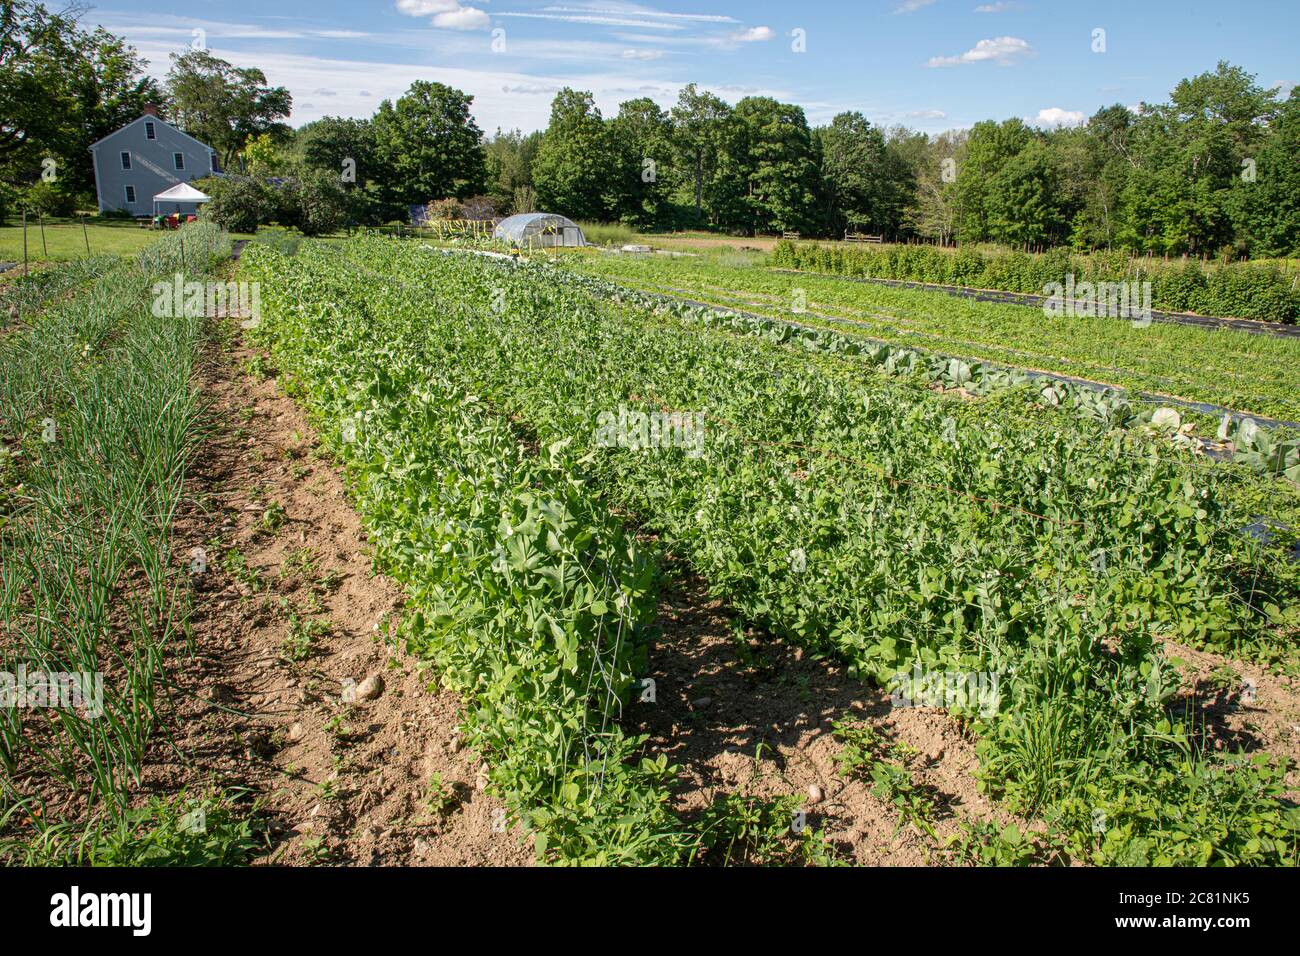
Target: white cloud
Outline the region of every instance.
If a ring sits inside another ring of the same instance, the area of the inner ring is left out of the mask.
[[[562,87],[591,90],[602,113],[614,116],[620,103],[630,95],[649,96],[666,109],[675,103],[683,84],[679,81],[655,78],[636,85],[630,84],[638,61],[621,59],[622,45],[610,56],[608,70],[577,69],[566,63],[554,72],[535,73],[491,68],[503,58],[479,56],[470,67],[443,66],[375,60],[355,60],[286,53],[269,58],[263,53],[230,48],[212,48],[214,54],[238,66],[256,66],[263,69],[271,86],[285,85],[296,96],[290,121],[295,127],[327,115],[347,117],[370,117],[383,99],[395,99],[403,95],[415,80],[439,81],[474,96],[471,111],[482,130],[521,128],[526,131],[545,128],[549,119],[551,97]],[[700,86],[732,103],[743,96],[770,96],[785,103],[797,98],[792,89],[769,86],[739,86],[705,83]],[[170,40],[132,40],[142,57],[149,61],[149,74],[162,79],[169,66],[168,55],[176,49]],[[319,89],[337,91],[336,97],[320,99],[312,93]],[[448,37],[456,47],[465,36],[453,34]]]
[[[928,109],[926,110],[913,111],[905,114],[908,119],[944,119],[948,116],[945,111],[934,109]]]
[[[275,39],[321,41],[312,48],[323,53],[326,41],[340,42],[345,38],[326,35],[337,32],[302,28],[268,30],[249,25],[162,14],[149,15],[120,13],[104,21],[104,26],[137,47],[170,44],[170,52],[182,52],[189,47],[193,28],[202,27],[206,32],[209,47],[230,49],[225,41],[268,40]],[[623,57],[628,48],[644,49],[668,42],[686,41],[688,34],[622,35],[615,32],[618,42],[515,36],[510,37],[510,51],[516,57],[530,61],[553,61],[567,66],[584,63],[589,67],[596,62],[620,63],[627,70],[641,59]],[[434,56],[439,63],[476,62],[483,56],[484,40],[468,31],[448,29],[434,32],[403,27],[391,30],[361,34],[371,45],[415,52],[418,57]],[[723,34],[714,34],[711,38],[698,40],[702,46],[736,46]],[[338,55],[345,58],[349,55],[346,47],[338,47]],[[255,65],[265,69],[265,61]]]
[[[634,27],[645,29],[672,31],[685,29],[681,24],[653,19],[642,19],[626,16],[612,15],[601,13],[546,13],[504,12],[497,15],[505,17],[546,20],[605,26]]]
[[[485,29],[491,23],[488,15],[485,11],[472,7],[463,7],[456,10],[435,15],[432,20],[432,25],[441,28],[465,30]]]
[[[503,93],[523,95],[539,95],[552,96],[560,92],[563,87],[547,84],[526,83],[522,84],[506,84],[501,87]]]
[[[1082,125],[1086,118],[1084,113],[1080,111],[1071,111],[1056,107],[1041,109],[1032,122],[1037,125],[1049,127],[1072,126]]]
[[[458,0],[396,0],[396,10],[405,15],[415,17],[431,17],[430,24],[436,28],[460,30],[476,30],[486,28],[490,22],[488,14],[482,10],[471,6],[462,6]]]
[[[544,8],[545,12],[553,14],[577,13],[582,14],[599,14],[643,17],[709,23],[734,23],[738,22],[735,18],[725,15],[679,13],[660,11],[635,3],[614,2],[614,0],[606,0],[606,2],[582,3],[572,6],[553,5]]]
[[[934,3],[936,0],[905,0],[902,4],[894,9],[894,14],[906,14],[915,12],[928,6]]]
[[[661,59],[665,52],[661,50],[645,49],[633,49],[629,48],[624,50],[622,54],[624,59],[630,59],[646,61]]]
[[[215,38],[265,40],[354,39],[371,38],[375,34],[351,30],[275,29],[247,24],[162,15],[145,18],[122,13],[102,23],[105,28],[118,35],[129,34],[134,37],[183,38],[183,46],[188,47],[195,28],[203,28],[209,41]]]
[[[776,37],[774,32],[769,26],[760,26],[747,29],[731,35],[733,39],[739,42],[757,42],[768,41]]]
[[[430,16],[434,14],[452,11],[460,7],[458,0],[397,0],[396,8],[399,12],[408,16],[417,17]]]
[[[982,4],[974,8],[974,12],[982,14],[995,14],[1020,9],[1020,5],[1012,0],[997,0],[997,2]]]
[[[989,61],[995,62],[1001,65],[1010,65],[1015,58],[1031,55],[1033,51],[1029,43],[1021,38],[1005,36],[991,39],[981,39],[975,47],[957,56],[933,57],[926,63],[927,67],[940,67]]]

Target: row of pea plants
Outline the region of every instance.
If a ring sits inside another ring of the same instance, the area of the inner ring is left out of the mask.
[[[490,783],[533,838],[540,860],[561,863],[645,864],[679,862],[687,850],[684,829],[668,808],[668,784],[674,770],[665,759],[642,756],[643,738],[625,734],[618,720],[645,669],[656,605],[656,567],[634,538],[589,494],[567,442],[555,442],[538,452],[528,447],[457,359],[454,340],[416,336],[387,296],[377,296],[319,247],[307,247],[293,260],[258,245],[244,254],[243,274],[263,281],[263,321],[256,332],[345,465],[355,503],[372,532],[377,564],[404,586],[410,610],[401,625],[411,650],[434,661],[443,683],[463,696],[465,743],[483,754],[490,767]]]
[[[742,618],[792,642],[845,659],[860,673],[883,681],[908,668],[1003,674],[1003,708],[996,717],[966,713],[982,739],[983,782],[1017,810],[1045,817],[1074,843],[1076,855],[1106,862],[1293,862],[1300,819],[1279,800],[1284,768],[1264,757],[1220,759],[1205,751],[1194,716],[1177,708],[1178,678],[1154,642],[1162,636],[1224,648],[1276,625],[1269,615],[1287,601],[1267,572],[1261,544],[1234,534],[1242,518],[1221,493],[1223,477],[1151,454],[1147,442],[1104,425],[998,415],[997,404],[962,407],[902,382],[866,376],[824,355],[593,294],[556,271],[369,241],[352,244],[340,255],[308,250],[306,261],[340,275],[357,266],[356,288],[350,309],[368,303],[386,341],[437,343],[479,394],[528,424],[542,443],[566,441],[611,503],[629,511],[688,559]],[[655,448],[647,422],[670,423],[683,413],[701,415],[705,441]]]
[[[171,527],[200,434],[201,403],[193,371],[202,334],[202,317],[159,318],[153,314],[154,284],[180,271],[182,235],[192,278],[229,252],[228,240],[213,226],[196,226],[154,244],[146,259],[73,264],[67,281],[50,280],[45,288],[65,290],[0,338],[0,668],[7,696],[0,714],[0,823],[8,840],[81,829],[102,816],[122,818],[160,718],[167,654],[187,645],[187,560],[174,552]],[[44,804],[50,793],[77,812],[64,819]]]
[[[1217,437],[1231,442],[1231,470],[1219,467],[1198,454],[1200,445],[1182,426],[1182,416],[1176,408],[1137,402],[1121,389],[1094,389],[1077,383],[1034,377],[1022,370],[868,340],[835,328],[818,327],[753,313],[739,313],[623,285],[594,276],[576,275],[569,280],[596,296],[633,303],[645,309],[673,315],[686,323],[696,323],[840,358],[913,383],[962,389],[967,396],[1000,396],[1006,400],[994,406],[996,416],[1012,412],[1018,399],[1023,399],[1022,413],[1051,409],[1102,428],[1137,429],[1136,437],[1153,439],[1147,452],[1170,456],[1198,469],[1218,470],[1217,495],[1230,499],[1243,527],[1268,541],[1269,582],[1245,598],[1263,608],[1276,628],[1248,647],[1252,656],[1274,659],[1294,657],[1294,635],[1300,627],[1300,608],[1289,600],[1300,591],[1300,565],[1293,523],[1300,514],[1300,437],[1291,427],[1260,427],[1253,419],[1224,417],[1218,422]],[[1246,650],[1238,640],[1221,649]]]

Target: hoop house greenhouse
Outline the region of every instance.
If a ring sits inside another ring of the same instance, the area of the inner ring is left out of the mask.
[[[494,237],[521,247],[575,247],[588,245],[579,226],[570,220],[560,215],[535,212],[515,215],[502,220],[495,228]]]

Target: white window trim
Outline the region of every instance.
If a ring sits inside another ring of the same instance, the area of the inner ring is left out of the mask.
[[[125,171],[132,169],[132,158],[129,150],[122,150],[119,155],[119,161],[121,164],[121,168]]]
[[[145,127],[146,139],[153,141],[156,140],[156,124],[152,121],[145,121]]]
[[[136,199],[134,195],[135,191],[134,185],[128,184],[124,184],[124,195],[126,202],[130,205],[136,205]]]
[[[175,151],[173,154],[173,166],[176,171],[185,171],[184,155],[183,152]]]

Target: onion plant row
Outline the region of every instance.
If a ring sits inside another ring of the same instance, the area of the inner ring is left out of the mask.
[[[200,224],[158,241],[138,259],[72,264],[65,279],[47,279],[46,289],[68,289],[70,297],[45,298],[45,306],[0,339],[0,673],[75,674],[85,692],[78,707],[45,699],[42,706],[9,706],[0,711],[0,819],[11,834],[24,818],[38,829],[53,824],[44,797],[62,793],[75,813],[98,812],[121,816],[159,721],[165,657],[187,636],[187,561],[174,552],[171,527],[199,434],[200,399],[193,376],[203,317],[155,317],[152,285],[182,270],[182,255],[190,277],[200,276],[230,248],[217,228]],[[102,700],[93,699],[96,674],[102,681]]]
[[[116,267],[121,262],[118,256],[98,255],[74,260],[55,268],[43,269],[0,281],[0,330],[8,329],[28,320],[32,314],[60,296],[73,291]]]

